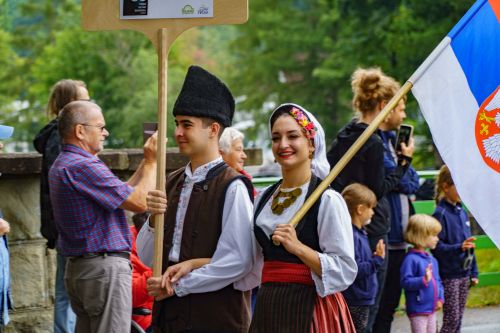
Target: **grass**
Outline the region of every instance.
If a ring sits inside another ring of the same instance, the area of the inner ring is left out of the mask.
[[[477,287],[471,288],[467,302],[467,307],[480,307],[492,305],[500,305],[500,281],[498,281],[499,285],[495,286]],[[476,257],[478,264],[479,272],[500,272],[500,250],[496,249],[483,249],[476,251]]]

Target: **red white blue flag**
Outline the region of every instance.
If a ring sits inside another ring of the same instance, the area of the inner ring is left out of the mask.
[[[430,128],[435,143],[444,161],[449,167],[459,194],[464,203],[485,231],[500,249],[500,0],[478,0],[435,49],[409,80],[414,84],[412,91]]]

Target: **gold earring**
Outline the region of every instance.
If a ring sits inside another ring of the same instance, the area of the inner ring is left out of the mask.
[[[310,151],[309,155],[309,159],[311,159],[312,160],[314,156],[314,151]]]

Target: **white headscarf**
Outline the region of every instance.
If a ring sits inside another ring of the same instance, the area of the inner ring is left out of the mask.
[[[315,126],[316,130],[316,134],[314,137],[314,145],[315,149],[311,167],[312,167],[312,172],[319,178],[323,179],[327,176],[330,171],[330,166],[327,160],[326,153],[325,133],[322,127],[315,117],[311,113],[301,106],[293,103],[284,103],[277,107],[272,113],[269,119],[269,128],[270,134],[272,130],[270,121],[276,111],[285,106],[292,106],[297,108],[304,112],[309,119]]]

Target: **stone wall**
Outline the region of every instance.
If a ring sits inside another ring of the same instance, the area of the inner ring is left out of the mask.
[[[53,331],[53,317],[55,266],[55,251],[46,249],[46,242],[40,233],[39,178],[41,167],[41,158],[40,154],[0,154],[0,206],[5,218],[11,225],[9,240],[11,264],[12,292],[15,308],[10,314],[11,321],[4,332],[48,333]],[[107,150],[98,155],[119,177],[125,180],[135,171],[142,158],[142,151],[138,149],[127,149],[123,150]],[[167,173],[187,164],[187,159],[179,154],[177,149],[167,149]],[[248,161],[250,165],[258,165],[262,163],[262,150],[249,150],[245,152],[249,157]]]

